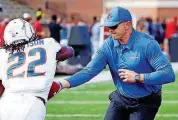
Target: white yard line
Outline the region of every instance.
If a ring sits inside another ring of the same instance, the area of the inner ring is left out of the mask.
[[[164,100],[163,99],[162,104],[178,104],[178,100]]]
[[[110,102],[108,101],[51,101],[47,104],[107,104]],[[164,100],[163,99],[162,104],[178,104],[178,100]]]
[[[110,102],[108,101],[52,101],[47,104],[107,104]]]
[[[61,91],[61,93],[70,94],[108,94],[112,92],[113,91],[85,91],[80,90],[76,91]]]
[[[173,91],[175,90],[173,90],[169,91],[165,90],[164,89],[163,94],[178,94],[178,90]]]
[[[103,114],[47,114],[46,117],[59,117],[57,118],[66,117],[102,117],[105,115]],[[165,117],[169,118],[170,117],[174,117],[178,118],[178,114],[157,114],[156,117]]]
[[[158,114],[155,116],[160,117],[174,117],[178,118],[178,114]]]
[[[168,84],[164,84],[163,86],[178,86],[178,84],[176,83],[172,83]]]
[[[61,91],[61,93],[70,94],[97,94],[95,95],[104,94],[109,94],[113,91],[90,91],[76,90],[66,90],[68,91],[65,90],[63,91]],[[164,89],[163,94],[178,94],[178,91],[177,90],[173,91],[165,91]]]
[[[46,117],[101,117],[104,115],[102,114],[47,114]]]

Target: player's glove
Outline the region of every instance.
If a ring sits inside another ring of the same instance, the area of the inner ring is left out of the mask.
[[[53,82],[48,95],[48,100],[50,100],[52,98],[63,89],[63,87],[62,83],[59,82],[57,83],[53,81]]]
[[[1,79],[0,82],[0,98],[4,92],[5,89],[3,85]]]

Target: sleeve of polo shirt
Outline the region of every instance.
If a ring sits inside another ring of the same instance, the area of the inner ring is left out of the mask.
[[[154,70],[154,72],[150,73],[144,74],[144,82],[145,84],[154,85],[161,85],[167,83],[174,82],[175,80],[175,75],[171,65],[168,59],[167,58],[162,52],[160,48],[158,43],[157,42],[153,40],[148,46],[146,51],[146,55],[149,63],[152,67]]]
[[[104,55],[103,46],[102,46],[99,51],[95,54],[95,56],[88,64],[84,69],[77,73],[71,76],[72,77],[65,79],[70,83],[70,87],[74,87],[78,86],[87,82],[97,75],[98,74],[105,68],[107,63],[106,60],[106,56]]]

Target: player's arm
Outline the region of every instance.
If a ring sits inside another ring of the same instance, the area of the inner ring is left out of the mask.
[[[73,56],[74,55],[74,51],[72,47],[66,46],[62,46],[62,47],[59,52],[57,52],[56,56],[56,60],[61,61],[63,61]],[[51,88],[48,95],[48,100],[50,100],[52,98],[59,92],[63,89],[63,85],[55,82],[53,80],[52,86],[51,84]]]
[[[63,61],[73,56],[74,54],[74,49],[72,47],[68,46],[62,46],[62,47],[59,52],[57,52],[56,56],[56,60],[61,61]]]

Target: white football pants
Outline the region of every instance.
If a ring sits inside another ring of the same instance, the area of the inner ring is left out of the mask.
[[[46,112],[46,108],[44,104],[40,99],[35,97],[31,95],[27,95],[23,94],[23,95],[19,93],[5,93],[0,99],[0,120],[44,120],[45,118]]]

